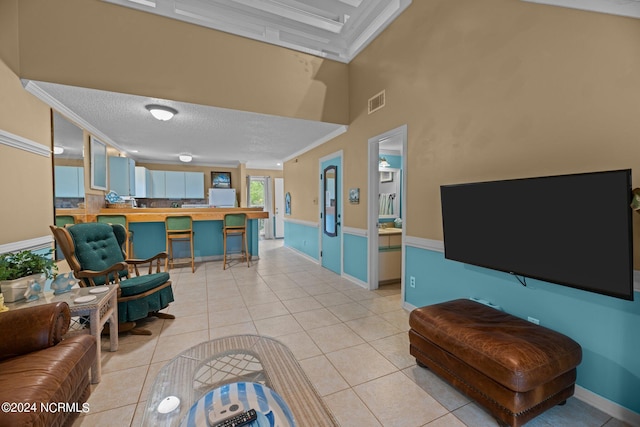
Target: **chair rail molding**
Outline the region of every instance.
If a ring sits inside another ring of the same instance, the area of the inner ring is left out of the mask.
[[[39,237],[26,240],[9,243],[0,245],[0,253],[16,252],[26,250],[34,251],[46,249],[51,249],[53,241],[53,237],[47,235],[45,236]]]
[[[23,137],[11,133],[0,128],[0,144],[1,144],[15,148],[35,154],[45,157],[51,157],[51,149],[44,145],[35,142]]]
[[[284,218],[284,221],[289,223],[306,226],[315,228],[319,228],[319,226],[320,226],[318,222],[309,221],[305,220],[301,220],[290,218]]]

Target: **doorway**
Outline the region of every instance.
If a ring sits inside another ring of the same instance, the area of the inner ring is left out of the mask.
[[[261,207],[265,211],[270,213],[269,218],[272,217],[271,213],[273,203],[270,188],[271,177],[267,176],[247,176],[247,207]],[[258,219],[259,237],[265,239],[273,239],[273,232],[270,219],[266,218]]]
[[[406,229],[406,216],[407,158],[407,124],[368,139],[369,154],[368,169],[368,282],[370,291],[378,288],[380,279],[379,268],[380,263],[379,240],[379,227],[382,220],[389,220],[393,218],[381,218],[380,212],[381,206],[381,195],[380,191],[381,171],[384,182],[388,172],[392,170],[399,183],[400,193],[395,195],[394,201],[399,202],[395,204],[395,217],[401,221],[401,238],[400,269],[401,291],[404,296],[405,247]],[[399,163],[395,165],[385,164],[381,170],[381,163],[390,161],[390,156],[400,156],[395,160]],[[389,217],[389,212],[385,212],[385,216]],[[394,168],[390,166],[401,166]]]
[[[320,251],[321,265],[326,268],[340,275],[342,274],[342,229],[341,225],[342,219],[342,151],[320,159],[320,188],[319,192],[320,220]]]

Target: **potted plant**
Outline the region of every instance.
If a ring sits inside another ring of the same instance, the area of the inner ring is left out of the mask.
[[[38,254],[27,250],[14,253],[7,253],[0,255],[0,288],[4,296],[6,302],[12,302],[23,298],[31,283],[36,281],[43,289],[45,281],[49,278],[53,278],[57,273],[57,266],[54,260],[48,254],[44,255]]]

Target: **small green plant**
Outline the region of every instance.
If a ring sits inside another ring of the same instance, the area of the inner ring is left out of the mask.
[[[0,255],[0,280],[12,280],[36,274],[44,273],[47,278],[53,278],[57,273],[57,266],[55,262],[50,256],[37,254],[26,250],[15,253],[7,253]]]

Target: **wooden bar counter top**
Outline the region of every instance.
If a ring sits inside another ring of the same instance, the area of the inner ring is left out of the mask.
[[[226,213],[246,213],[248,219],[270,218],[268,212],[263,211],[263,208],[239,208],[104,208],[100,210],[99,214],[106,215],[125,215],[129,223],[140,222],[164,222],[167,216],[186,215],[190,215],[194,221],[208,221],[223,220]],[[95,221],[96,215],[87,214],[87,222]]]

